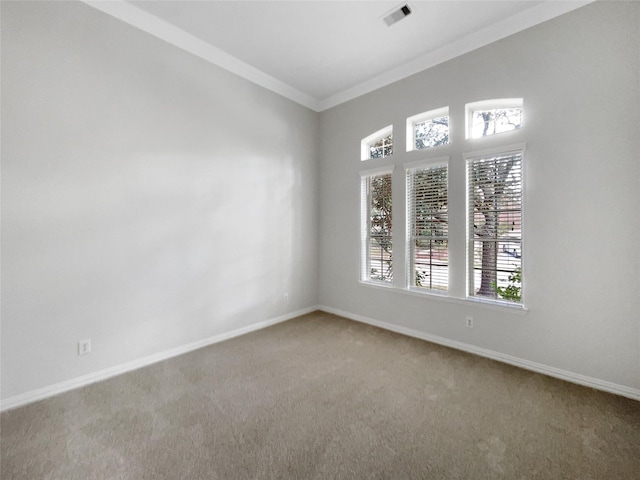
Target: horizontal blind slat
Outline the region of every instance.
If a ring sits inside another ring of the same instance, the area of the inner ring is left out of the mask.
[[[522,239],[522,157],[522,152],[473,158],[469,160],[467,168],[468,182],[468,203],[471,258],[470,294],[499,299],[499,287],[510,285],[510,276],[522,266]]]
[[[412,286],[436,291],[448,291],[448,167],[444,165],[411,168],[407,172],[407,183],[409,195],[410,247],[411,262],[410,269],[410,282]]]

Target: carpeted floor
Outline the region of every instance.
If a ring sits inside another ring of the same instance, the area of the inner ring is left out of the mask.
[[[1,479],[367,479],[640,479],[640,402],[600,392],[323,313],[317,312],[93,385],[1,414]]]

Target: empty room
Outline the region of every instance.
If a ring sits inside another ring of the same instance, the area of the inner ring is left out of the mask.
[[[0,477],[4,479],[636,479],[640,465],[640,1],[133,1],[1,1],[1,192]]]

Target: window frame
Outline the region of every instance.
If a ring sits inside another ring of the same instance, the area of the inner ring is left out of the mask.
[[[497,135],[507,134],[522,130],[524,127],[524,102],[523,98],[505,98],[501,99],[494,99],[478,101],[465,104],[465,122],[466,126],[465,131],[465,138],[468,140],[476,141],[480,139],[494,137]],[[522,120],[519,128],[509,131],[494,133],[489,135],[476,137],[472,136],[473,124],[473,112],[480,111],[508,109],[511,108],[520,108],[522,111]]]
[[[432,148],[444,147],[450,145],[451,141],[451,118],[449,114],[449,107],[447,106],[431,110],[414,115],[406,119],[406,152],[415,151],[420,151]],[[416,138],[415,131],[415,124],[424,123],[437,118],[444,117],[446,116],[449,120],[448,129],[449,129],[448,136],[448,140],[446,144],[419,149],[415,147]]]
[[[465,300],[526,310],[525,301],[525,259],[524,255],[525,231],[525,159],[526,143],[522,143],[463,153],[465,163],[466,189],[466,290]],[[519,240],[520,246],[520,271],[521,275],[520,288],[521,297],[519,302],[498,298],[490,298],[476,295],[474,291],[475,287],[474,250],[475,239],[474,228],[474,213],[471,206],[471,191],[470,166],[474,160],[485,159],[495,157],[506,157],[520,155],[520,236]]]
[[[411,291],[427,294],[432,294],[442,296],[448,296],[450,291],[449,274],[450,276],[449,239],[449,211],[448,207],[449,201],[449,181],[450,157],[446,156],[421,161],[408,163],[404,165],[405,171],[406,189],[405,193],[406,199],[406,224],[407,228],[406,235],[406,288]],[[432,237],[438,239],[444,239],[447,243],[447,276],[446,289],[441,289],[422,287],[415,285],[415,240],[422,236],[413,235],[414,227],[414,202],[413,175],[418,171],[440,168],[441,167],[446,167],[447,187],[447,208],[446,212],[447,218],[447,236],[425,236],[422,238]]]
[[[391,265],[391,277],[386,280],[371,278],[371,259],[369,247],[371,240],[371,218],[370,185],[370,179],[377,176],[390,175],[391,199],[393,195],[393,176],[394,166],[387,166],[385,167],[365,170],[360,172],[361,195],[361,214],[360,225],[361,235],[360,258],[360,282],[388,287],[392,287],[394,282],[393,273],[393,226],[390,233],[391,247],[390,257]],[[392,211],[391,215],[393,215],[393,206]]]
[[[373,133],[366,137],[361,140],[361,161],[365,161],[374,159],[387,158],[393,156],[393,124],[391,124]],[[383,156],[379,157],[371,157],[371,149],[372,145],[390,135],[392,139],[391,147],[392,151],[389,155],[384,155],[384,147],[383,150]]]

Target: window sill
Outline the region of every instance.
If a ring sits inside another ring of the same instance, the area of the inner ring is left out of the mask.
[[[486,299],[482,299],[474,297],[466,297],[463,302],[476,304],[485,307],[496,310],[504,311],[505,309],[520,314],[526,314],[528,310],[525,305],[507,302],[494,301]]]
[[[502,302],[497,302],[471,297],[460,298],[451,296],[446,293],[442,293],[420,290],[412,288],[397,288],[392,285],[362,280],[358,283],[371,287],[382,289],[396,293],[431,299],[459,305],[469,306],[471,305],[490,310],[512,313],[518,315],[527,315],[528,309],[524,305]]]
[[[370,287],[378,288],[386,290],[395,290],[395,288],[391,282],[374,281],[370,280],[359,280],[359,283]]]

